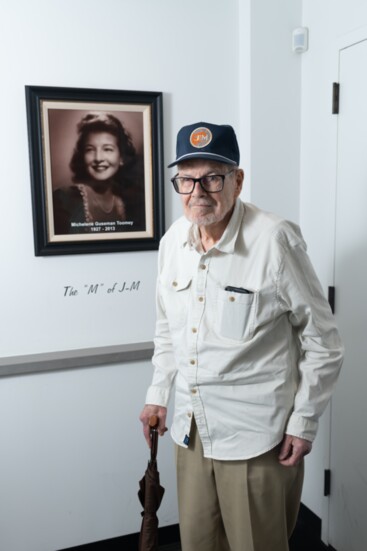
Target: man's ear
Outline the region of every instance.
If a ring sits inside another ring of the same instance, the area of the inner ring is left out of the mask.
[[[235,180],[235,194],[236,198],[239,196],[242,190],[244,179],[244,171],[241,169],[236,169]]]

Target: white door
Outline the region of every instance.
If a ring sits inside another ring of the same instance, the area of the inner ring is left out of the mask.
[[[338,149],[335,264],[336,315],[346,349],[345,361],[331,407],[331,490],[329,516],[329,543],[338,551],[367,551],[367,545],[367,39],[340,51],[340,111],[338,117]]]

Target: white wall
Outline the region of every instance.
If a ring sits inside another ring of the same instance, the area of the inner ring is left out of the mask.
[[[142,438],[137,416],[144,399],[144,387],[148,384],[150,373],[149,361],[134,364],[64,372],[2,379],[0,387],[0,434],[1,438],[0,483],[2,498],[0,502],[0,549],[8,551],[49,551],[139,531],[141,506],[137,499],[138,483],[144,472],[148,458],[148,449]],[[172,469],[173,451],[169,437],[160,440],[159,453],[159,465],[167,492],[160,511],[161,526],[177,523],[175,485]]]
[[[176,131],[184,124],[202,120],[234,124],[240,140],[242,162],[247,178],[243,197],[293,220],[299,220],[299,160],[301,63],[306,59],[291,53],[291,31],[301,24],[301,0],[289,0],[276,4],[270,0],[209,0],[177,2],[170,0],[107,0],[102,4],[96,0],[52,2],[44,0],[16,0],[0,7],[0,62],[5,84],[0,89],[4,131],[0,134],[1,150],[6,158],[2,168],[6,201],[0,219],[2,268],[0,298],[2,309],[0,355],[5,356],[92,346],[120,344],[132,333],[135,341],[149,340],[153,337],[156,252],[35,258],[33,254],[31,203],[24,88],[26,84],[164,91],[164,141],[165,165],[174,157]],[[0,506],[0,547],[10,551],[39,551],[81,544],[137,531],[140,519],[135,487],[148,458],[137,418],[151,373],[148,361],[135,364],[2,379],[0,386],[0,439],[5,455],[0,453],[0,486],[8,497]],[[71,302],[63,297],[64,284],[84,285],[86,276],[107,284],[122,279],[141,279],[141,293],[129,301],[104,300]],[[159,512],[162,527],[177,522],[171,440],[167,437],[160,441],[160,469],[167,492]],[[166,188],[166,226],[181,214],[180,204],[168,184]],[[313,129],[301,135],[307,146],[302,165],[308,167],[308,157],[312,157]],[[313,254],[316,244],[309,219],[303,218]],[[307,3],[303,18],[316,18],[317,3]],[[310,89],[314,89],[314,70],[307,64],[302,75],[311,79]],[[307,89],[303,107],[303,124],[308,127],[307,97]],[[301,199],[308,206],[311,197],[303,185]],[[307,172],[302,172],[303,183],[309,180]],[[325,273],[323,261],[318,267]]]
[[[302,79],[302,110],[300,216],[301,225],[309,248],[309,252],[325,290],[333,283],[336,164],[337,117],[331,114],[332,82],[338,81],[338,46],[342,37],[351,33],[367,24],[367,6],[365,0],[344,0],[321,2],[314,0],[303,0],[303,24],[310,28],[310,50],[303,56]],[[303,498],[304,502],[326,522],[327,516],[327,498],[323,498],[323,468],[329,468],[329,412],[322,418],[319,434],[313,454],[307,460],[308,473],[313,475],[306,477]]]
[[[333,274],[333,258],[334,230],[336,137],[337,117],[331,115],[332,82],[338,81],[338,44],[341,37],[367,24],[367,4],[362,0],[346,0],[330,1],[321,3],[316,0],[303,0],[303,25],[310,27],[310,48],[303,58],[302,81],[301,190],[301,223],[309,245],[309,250],[319,274],[325,285],[329,285]]]
[[[236,0],[218,1],[124,0],[66,0],[62,2],[16,0],[0,4],[0,49],[2,128],[0,149],[3,153],[2,178],[3,200],[0,222],[2,266],[0,292],[0,355],[5,356],[124,343],[128,334],[135,342],[153,339],[156,252],[48,257],[36,258],[33,253],[30,182],[24,88],[26,84],[68,87],[86,87],[162,91],[164,95],[164,131],[165,165],[174,157],[175,134],[181,125],[204,119],[236,126],[239,114],[238,69],[238,8]],[[141,519],[136,493],[148,456],[138,419],[151,373],[149,361],[135,364],[2,379],[0,386],[0,548],[9,551],[48,551],[136,532]],[[141,279],[141,293],[128,300],[64,300],[64,284],[82,285],[91,281],[108,283],[128,279]],[[177,523],[172,440],[167,436],[160,442],[159,463],[163,484],[167,490],[160,512],[160,526]],[[166,226],[180,214],[180,205],[169,184],[166,188]]]
[[[327,111],[323,114],[317,87],[321,72],[325,81],[325,67],[321,64],[317,73],[314,68],[324,56],[324,49],[331,46],[323,35],[315,36],[315,22],[319,30],[328,28],[326,23],[330,7],[325,7],[325,21],[318,14],[319,4],[313,3],[313,22],[308,21],[307,7],[303,8],[301,0],[276,3],[265,0],[249,1],[241,5],[244,12],[241,37],[241,48],[240,83],[242,87],[241,96],[245,101],[241,103],[241,135],[250,163],[249,169],[245,163],[248,186],[245,185],[244,196],[261,207],[275,212],[300,223],[312,256],[316,263],[316,269],[324,285],[325,293],[332,280],[333,247],[332,243],[333,204],[328,186],[333,185],[333,167],[326,165],[324,180],[315,168],[314,152],[319,148],[316,162],[325,163],[325,153],[332,151],[334,142],[319,126],[320,117],[334,128],[334,122],[330,116],[331,91],[329,81],[322,100],[327,100]],[[324,517],[323,478],[324,468],[328,468],[329,414],[328,409],[321,419],[319,432],[311,455],[306,458],[305,482],[301,501],[320,517]],[[291,49],[292,29],[304,25],[310,27],[310,50],[302,55],[293,53]],[[317,172],[317,183],[313,180],[313,192],[310,193],[309,182],[300,189],[300,174],[304,183],[307,169],[313,175]],[[314,222],[315,202],[319,212],[319,228],[323,228],[321,235],[309,234]],[[301,147],[301,140],[308,139],[307,152],[302,151],[303,166],[300,173]],[[307,68],[314,71],[307,82]],[[244,33],[249,33],[251,40],[245,41]],[[314,90],[314,95],[310,97],[309,92],[310,88]],[[300,218],[300,212],[310,216]],[[329,210],[325,217],[325,204]],[[325,277],[325,272],[329,273],[329,279]],[[316,134],[320,139],[315,143]],[[246,79],[251,85],[246,87]],[[306,6],[310,3],[304,0]]]
[[[164,139],[166,163],[174,157],[174,144],[176,132],[182,124],[202,119],[235,124],[238,119],[238,47],[237,2],[233,0],[224,3],[217,0],[215,10],[211,1],[181,3],[159,0],[153,3],[148,0],[108,0],[102,5],[96,1],[58,2],[16,0],[2,8],[1,20],[2,74],[8,77],[0,92],[3,109],[2,151],[7,151],[7,161],[4,166],[3,177],[7,198],[0,222],[1,235],[11,237],[2,241],[3,256],[7,258],[8,269],[2,276],[1,303],[9,318],[3,328],[2,356],[89,346],[92,340],[95,346],[102,344],[119,344],[125,336],[120,312],[136,310],[140,312],[149,304],[154,291],[155,253],[137,253],[76,257],[34,258],[33,248],[30,185],[24,88],[25,84],[163,91],[164,95]],[[120,280],[141,278],[140,291],[134,302],[105,300],[64,300],[64,286],[69,284],[82,289],[84,284],[103,282],[106,286]],[[154,310],[146,307],[144,324],[134,322],[134,331],[125,323],[131,341],[149,340],[154,322]],[[166,171],[166,217],[167,225],[180,214],[180,202],[173,195],[168,178],[171,171]],[[210,31],[209,40],[206,33],[198,32],[199,27]],[[33,323],[35,310],[38,314],[37,324]],[[221,40],[211,40],[213,34]]]
[[[251,70],[250,74],[251,114],[251,201],[262,208],[278,213],[286,218],[299,222],[299,185],[301,70],[302,56],[293,53],[291,48],[292,30],[302,24],[302,0],[289,0],[281,2],[272,2],[268,0],[253,0],[251,4]]]

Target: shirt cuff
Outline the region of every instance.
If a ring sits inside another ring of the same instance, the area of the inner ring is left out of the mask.
[[[170,395],[170,389],[152,385],[148,389],[146,396],[146,400],[145,403],[159,406],[163,407],[167,407]]]
[[[287,425],[285,432],[290,435],[300,438],[305,439],[311,442],[315,439],[318,427],[318,422],[300,416],[295,413],[293,413],[290,418]]]

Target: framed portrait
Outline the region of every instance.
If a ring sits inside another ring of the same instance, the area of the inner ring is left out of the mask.
[[[156,92],[26,86],[26,99],[31,176],[34,239],[36,256],[89,253],[150,250],[157,249],[164,230],[163,140],[162,129],[162,92]]]

